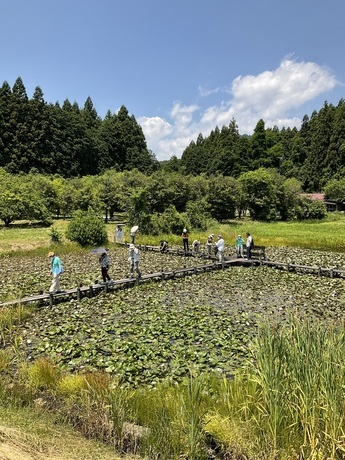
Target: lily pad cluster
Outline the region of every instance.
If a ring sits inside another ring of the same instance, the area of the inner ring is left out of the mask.
[[[293,316],[306,317],[327,323],[345,320],[345,280],[320,277],[309,274],[304,275],[286,272],[267,267],[234,267],[183,278],[141,284],[133,288],[119,289],[108,294],[102,293],[95,297],[59,303],[51,307],[39,308],[31,319],[17,327],[17,332],[22,338],[22,350],[28,359],[34,359],[40,356],[49,356],[59,363],[62,368],[71,371],[89,371],[101,369],[132,385],[154,384],[163,379],[179,380],[191,370],[211,371],[229,376],[250,357],[251,344],[258,332],[258,326],[265,322],[283,323]],[[77,282],[85,283],[92,280],[99,272],[98,260],[89,255],[71,255],[63,258],[67,276],[64,280],[68,288]],[[203,262],[196,259],[142,252],[141,262],[143,272],[154,272]],[[22,289],[30,292],[42,282],[42,269],[47,270],[47,262],[36,258],[33,271],[22,279]],[[128,270],[125,249],[111,251],[112,265],[110,271],[114,278],[124,277]],[[329,266],[326,253],[300,250],[302,264]],[[270,250],[269,258],[281,256],[282,261],[291,261],[298,255],[293,248],[291,252],[286,248]],[[1,270],[6,269],[9,276],[13,275],[10,268],[12,261],[17,262],[17,268],[25,266],[25,262],[14,258],[8,260],[5,268],[1,263]],[[343,254],[332,256],[338,267],[345,266]]]

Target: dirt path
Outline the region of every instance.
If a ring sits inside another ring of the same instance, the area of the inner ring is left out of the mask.
[[[68,435],[64,437],[64,442],[45,441],[36,436],[25,433],[22,430],[0,425],[0,460],[119,460],[120,457],[110,450],[98,444],[79,436]]]

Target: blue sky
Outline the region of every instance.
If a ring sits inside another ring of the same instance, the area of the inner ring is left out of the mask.
[[[343,57],[345,0],[84,0],[0,0],[0,84],[7,80],[11,87],[20,75],[30,98],[36,86],[40,86],[47,102],[76,101],[82,108],[89,95],[99,116],[103,118],[108,110],[115,114],[123,104],[142,126],[149,147],[160,161],[174,156],[180,157],[187,145],[201,133],[206,136],[217,126],[228,125],[232,118],[236,119],[240,134],[252,134],[257,121],[262,118],[268,127],[300,127],[302,117],[322,108],[324,101],[336,105],[345,95],[345,61]]]

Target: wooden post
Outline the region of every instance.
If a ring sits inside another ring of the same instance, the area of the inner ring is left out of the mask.
[[[91,298],[92,296],[93,298],[94,294],[93,288],[90,284],[89,289]]]
[[[77,287],[77,300],[80,301],[81,299],[81,292],[80,287]]]
[[[50,306],[53,306],[54,300],[54,296],[52,292],[49,292],[49,302]]]

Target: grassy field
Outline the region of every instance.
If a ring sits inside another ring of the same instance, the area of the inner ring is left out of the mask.
[[[205,231],[190,231],[190,244],[195,238],[205,243],[208,234],[212,233],[216,235],[221,234],[228,246],[234,245],[235,237],[240,234],[245,237],[246,232],[250,232],[254,238],[255,244],[267,246],[287,246],[343,252],[345,251],[345,215],[337,213],[328,214],[328,219],[320,221],[286,222],[277,222],[265,223],[246,220],[237,221],[231,221],[225,224],[216,223]],[[14,224],[8,228],[0,225],[0,254],[16,253],[23,255],[29,251],[34,251],[38,254],[43,253],[51,246],[51,227],[44,228],[40,227],[24,226]],[[157,236],[141,235],[139,230],[136,242],[143,244],[159,244],[160,239],[166,239],[172,245],[181,245],[181,239],[179,235],[163,235]],[[63,236],[69,222],[65,220],[55,220],[53,226]],[[110,248],[114,241],[115,223],[108,223],[107,229]],[[59,249],[64,253],[81,250],[76,245],[67,242]],[[129,228],[124,227],[124,239],[129,242]]]

